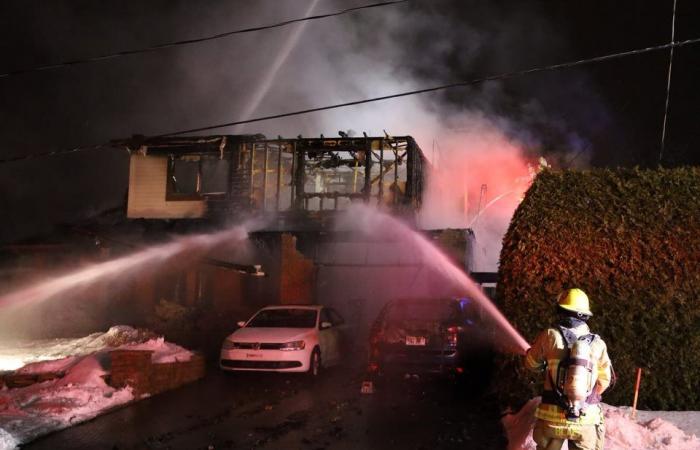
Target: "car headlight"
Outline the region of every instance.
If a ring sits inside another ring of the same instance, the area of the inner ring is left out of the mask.
[[[223,343],[222,348],[225,350],[237,349],[238,348],[238,344],[234,342],[229,340],[225,340]]]
[[[305,347],[305,342],[302,340],[298,341],[296,341],[284,343],[280,345],[280,350],[287,351],[303,350]]]

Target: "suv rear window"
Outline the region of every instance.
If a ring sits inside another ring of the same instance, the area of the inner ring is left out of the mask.
[[[458,304],[451,301],[429,300],[423,301],[398,301],[389,306],[386,317],[388,321],[416,320],[437,321],[444,321],[459,320],[460,316],[460,309]]]

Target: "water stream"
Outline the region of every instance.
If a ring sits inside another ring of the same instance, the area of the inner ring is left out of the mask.
[[[457,287],[468,297],[479,304],[483,311],[492,322],[494,326],[499,332],[496,338],[496,343],[502,351],[523,355],[530,346],[474,281],[445,254],[433,244],[430,240],[401,221],[389,215],[363,204],[356,204],[351,207],[346,218],[347,222],[344,226],[354,226],[359,227],[360,231],[370,236],[376,236],[379,232],[391,234],[392,238],[417,250],[422,257],[423,263],[439,274],[447,282]]]
[[[244,241],[248,234],[245,227],[237,226],[226,230],[210,234],[204,234],[182,237],[166,244],[149,247],[131,254],[111,260],[99,263],[36,283],[0,296],[0,307],[21,306],[35,304],[68,292],[79,287],[86,286],[96,282],[127,275],[139,268],[160,264],[169,259],[191,250],[204,250],[219,244]]]
[[[281,69],[297,45],[309,22],[303,22],[296,25],[293,30],[280,48],[273,61],[271,66],[265,72],[261,80],[243,111],[242,119],[251,119],[269,92],[277,78]],[[311,16],[320,0],[313,0],[310,4],[305,13],[305,17]],[[240,132],[239,128],[236,132]]]

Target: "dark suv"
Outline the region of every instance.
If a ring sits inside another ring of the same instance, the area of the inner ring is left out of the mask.
[[[396,373],[411,374],[429,373],[460,374],[469,372],[468,362],[470,355],[479,350],[479,335],[475,322],[474,306],[470,300],[464,299],[401,299],[391,301],[381,310],[370,332],[369,361],[369,372],[376,374]]]

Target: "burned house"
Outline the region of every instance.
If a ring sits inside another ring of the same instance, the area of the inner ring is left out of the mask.
[[[225,136],[152,138],[141,140],[137,138],[119,143],[131,151],[127,216],[131,219],[200,219],[229,223],[252,217],[270,218],[275,221],[265,228],[280,230],[315,230],[325,227],[336,212],[346,209],[353,201],[362,201],[410,218],[420,206],[425,160],[420,149],[411,137],[395,137],[267,139],[257,136]]]
[[[129,188],[126,215],[129,220],[149,224],[167,223],[180,230],[198,224],[219,227],[255,219],[261,224],[253,234],[257,259],[248,262],[262,267],[265,278],[243,277],[235,292],[230,289],[228,302],[254,306],[270,303],[331,303],[348,316],[361,320],[392,296],[403,295],[400,287],[410,286],[421,295],[429,295],[435,286],[415,284],[424,262],[399,242],[392,242],[385,229],[377,239],[334,229],[335,220],[354,202],[363,202],[415,226],[429,163],[411,136],[306,138],[288,139],[267,139],[260,135],[242,136],[225,136],[134,138],[116,143],[130,151]],[[202,276],[202,268],[190,267],[178,286],[185,286],[184,298],[195,296],[204,297],[242,275],[222,272]],[[462,266],[467,270],[473,236],[469,230],[436,230],[427,233]],[[221,255],[211,259],[227,264]],[[375,296],[382,301],[367,300]]]
[[[423,281],[425,261],[392,237],[392,229],[373,230],[370,236],[337,229],[334,222],[355,202],[368,204],[415,227],[428,165],[417,143],[410,137],[340,137],[328,138],[266,139],[261,135],[229,136],[134,138],[112,143],[129,152],[128,195],[123,209],[61,231],[59,255],[66,260],[95,264],[152,247],[178,236],[207,233],[251,221],[256,223],[247,249],[221,244],[204,254],[196,253],[145,266],[123,278],[101,282],[98,289],[85,290],[73,304],[84,308],[81,333],[111,325],[113,321],[146,326],[195,347],[217,346],[223,334],[236,322],[265,304],[318,302],[333,305],[351,320],[366,321],[383,302],[408,290],[414,295],[429,296],[438,286]],[[448,252],[457,263],[467,269],[473,235],[467,230],[435,230],[424,233]],[[54,327],[49,326],[52,317],[71,315],[69,310],[47,301],[40,330],[46,335],[67,334],[62,329],[76,330],[78,321],[62,320]],[[22,247],[22,255],[35,254],[18,269],[33,271],[35,278],[50,277],[54,269],[42,267],[43,253]],[[17,250],[4,252],[15,261]]]

